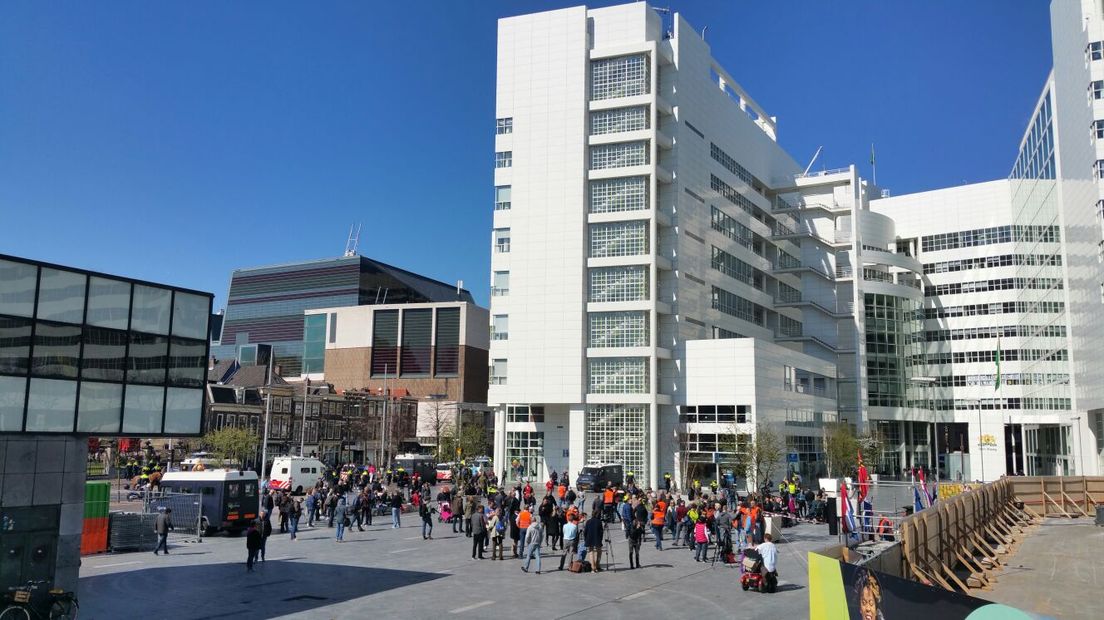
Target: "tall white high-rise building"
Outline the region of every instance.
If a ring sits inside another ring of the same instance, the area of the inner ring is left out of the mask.
[[[1073,32],[1067,8],[1055,6],[1055,67],[1010,180],[891,198],[859,176],[855,168],[806,173],[776,142],[777,124],[711,56],[709,47],[683,18],[636,3],[599,9],[579,7],[508,18],[499,21],[489,403],[496,408],[495,462],[540,480],[551,470],[576,472],[588,462],[618,462],[654,487],[668,471],[680,479],[709,479],[748,446],[756,429],[769,424],[785,441],[785,456],[772,475],[791,469],[811,477],[824,470],[824,424],[839,421],[884,437],[876,468],[888,476],[918,464],[969,477],[992,479],[1008,471],[1096,471],[1100,457],[1074,467],[1074,455],[1100,454],[1099,338],[1087,325],[1103,295],[1096,243],[1100,241],[1096,157],[1072,131],[1094,111],[1085,104],[1069,112],[1070,152],[1061,152],[1065,83],[1097,84],[1091,30]],[[1082,45],[1077,67],[1067,58],[1069,45]],[[1002,387],[996,389],[997,351],[1002,351]]]

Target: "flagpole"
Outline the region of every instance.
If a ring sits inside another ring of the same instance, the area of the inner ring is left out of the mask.
[[[874,185],[877,186],[876,171],[876,162],[874,146],[872,142],[871,147],[871,154],[870,163],[872,167],[872,180]]]

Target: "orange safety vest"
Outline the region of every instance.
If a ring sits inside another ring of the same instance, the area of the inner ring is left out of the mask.
[[[665,522],[665,513],[662,509],[658,509],[653,512],[652,524],[656,526],[663,526]]]
[[[522,511],[519,515],[518,520],[518,524],[519,528],[524,529],[528,528],[531,523],[532,517],[530,512],[526,511]]]
[[[567,488],[566,486],[561,484],[562,485],[559,485],[557,489],[558,497],[562,499],[565,497],[566,492]]]
[[[614,493],[612,489],[606,489],[604,493],[604,504],[610,504],[614,503]]]
[[[663,511],[665,514],[667,507],[667,503],[662,500],[658,500],[660,501],[657,501],[657,510]]]

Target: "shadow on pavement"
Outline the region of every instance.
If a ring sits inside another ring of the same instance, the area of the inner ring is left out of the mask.
[[[432,581],[448,575],[425,572],[272,560],[257,564],[254,572],[247,574],[244,562],[234,563],[152,568],[80,579],[80,610],[82,618],[105,619],[122,617],[203,620],[217,618],[263,618],[303,612],[388,590]]]

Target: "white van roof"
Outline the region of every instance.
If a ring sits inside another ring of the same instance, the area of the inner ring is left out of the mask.
[[[274,458],[274,462],[279,461],[304,461],[321,462],[316,458],[312,457],[294,456],[279,456]]]
[[[162,480],[166,482],[177,481],[211,481],[242,480],[258,480],[258,474],[253,471],[244,471],[220,469],[210,469],[212,470],[181,472],[168,472],[163,475]]]

